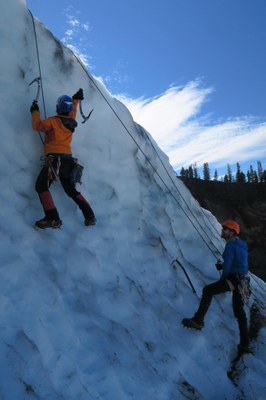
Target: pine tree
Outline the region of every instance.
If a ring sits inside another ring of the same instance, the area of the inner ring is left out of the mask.
[[[262,176],[262,183],[266,183],[266,170],[264,170]]]
[[[258,183],[258,176],[256,170],[255,172],[252,165],[250,165],[250,168],[248,172],[248,182],[251,183]]]
[[[247,182],[250,183],[251,183],[251,177],[250,170],[248,170],[247,173]]]
[[[214,176],[214,181],[217,181],[218,179],[218,174],[217,169],[215,169]]]
[[[231,168],[229,164],[227,164],[227,170],[228,182],[233,182],[233,177]]]
[[[207,162],[203,164],[203,174],[204,180],[210,180],[210,171],[208,163]]]
[[[241,171],[240,164],[238,163],[236,164],[237,168],[236,177],[236,182],[239,183],[244,183],[246,182],[246,178],[244,173]]]
[[[240,179],[241,170],[240,165],[237,161],[236,168],[237,166],[236,178],[236,182],[239,183]]]
[[[185,176],[185,170],[183,166],[180,171],[180,176],[183,177]]]
[[[193,179],[194,175],[193,174],[193,169],[191,164],[188,169],[188,177],[191,179]]]
[[[199,176],[197,168],[197,164],[195,162],[193,165],[193,176],[195,179],[199,179]]]
[[[257,161],[258,171],[258,182],[260,182],[261,184],[263,175],[263,170],[262,166],[261,161]]]
[[[250,183],[254,183],[254,170],[252,165],[250,165],[249,173],[250,177],[249,183],[250,181]]]
[[[224,177],[224,182],[227,183],[229,182],[229,178],[227,174],[225,174]]]
[[[253,176],[253,183],[258,183],[258,176],[256,171],[254,171]]]

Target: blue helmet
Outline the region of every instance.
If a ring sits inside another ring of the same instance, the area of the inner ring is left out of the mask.
[[[57,112],[61,114],[65,114],[70,113],[73,109],[73,102],[71,97],[66,95],[63,95],[58,98],[56,106],[57,110]]]

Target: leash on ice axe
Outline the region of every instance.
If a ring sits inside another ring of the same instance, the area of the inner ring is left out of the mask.
[[[93,111],[93,109],[91,110],[87,117],[84,115],[82,108],[82,102],[80,99],[79,105],[79,109],[80,113],[84,120],[83,119],[82,123],[85,123],[90,117]]]

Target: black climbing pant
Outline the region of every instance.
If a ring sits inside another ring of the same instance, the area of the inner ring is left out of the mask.
[[[241,295],[237,288],[239,281],[237,275],[231,275],[226,279],[222,279],[204,287],[203,289],[201,301],[198,309],[194,316],[195,320],[202,323],[210,305],[212,300],[213,296],[227,292],[231,291],[228,281],[229,280],[234,288],[232,292],[232,303],[234,315],[237,320],[239,328],[240,338],[240,344],[244,346],[248,346],[249,340],[248,326],[246,314],[244,309],[244,305],[242,301]]]
[[[59,215],[57,209],[54,204],[49,188],[55,179],[59,179],[65,192],[78,206],[82,212],[85,219],[89,219],[94,218],[94,214],[90,205],[80,192],[77,191],[75,184],[72,180],[72,173],[75,161],[73,159],[70,155],[51,155],[46,157],[46,161],[36,181],[35,188],[38,194],[47,219],[59,219]]]

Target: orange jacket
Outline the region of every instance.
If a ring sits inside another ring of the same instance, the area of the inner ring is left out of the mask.
[[[58,116],[53,116],[41,121],[40,112],[36,110],[32,112],[32,128],[37,131],[45,133],[44,146],[44,151],[45,155],[53,153],[64,154],[72,154],[71,145],[73,132],[66,128],[60,119],[71,119],[70,118],[75,120],[77,111],[77,107],[79,103],[79,100],[73,100],[73,104],[74,106],[72,111],[68,116],[58,114]]]

